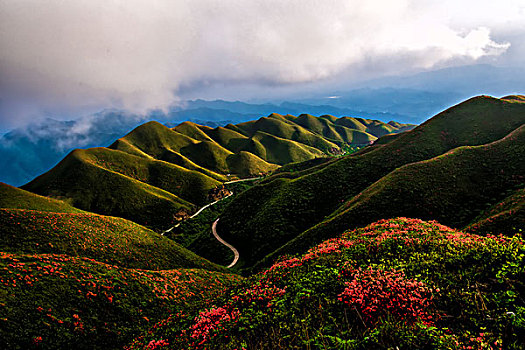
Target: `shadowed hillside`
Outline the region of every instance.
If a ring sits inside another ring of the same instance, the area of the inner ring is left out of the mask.
[[[346,229],[365,225],[373,221],[400,216],[415,217],[423,219],[434,219],[454,227],[464,227],[489,206],[500,201],[508,189],[522,185],[525,180],[525,163],[519,160],[525,155],[525,124],[501,140],[483,146],[463,146],[431,159],[406,165],[397,169],[373,184],[343,205],[325,220],[296,237],[272,254],[276,256],[303,251],[327,238],[333,237],[334,233],[342,232]],[[525,228],[525,222],[522,211],[523,201],[523,194],[518,191],[486,213],[472,227],[472,231],[488,233],[503,233],[514,234],[520,226]],[[509,221],[503,226],[504,219]]]
[[[319,223],[326,217],[333,213],[341,204],[351,199],[369,186],[403,165],[422,161],[438,156],[458,147],[482,145],[501,139],[525,123],[525,104],[514,98],[498,99],[485,96],[480,96],[466,101],[439,114],[413,130],[367,152],[344,157],[338,160],[320,165],[291,178],[279,177],[274,180],[269,179],[264,183],[249,190],[237,197],[225,210],[218,228],[227,241],[236,242],[244,263],[249,266],[306,230]],[[514,155],[516,159],[523,159],[523,155]]]
[[[477,217],[465,230],[476,233],[485,233],[500,234],[500,233],[508,235],[519,232],[523,233],[525,230],[525,189],[522,188],[515,191],[500,202],[494,205]]]

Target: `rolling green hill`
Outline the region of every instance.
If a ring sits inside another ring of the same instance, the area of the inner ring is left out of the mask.
[[[341,232],[348,228],[358,227],[377,220],[401,216],[434,219],[451,226],[461,228],[466,226],[489,206],[499,202],[505,195],[507,190],[522,185],[525,180],[525,163],[519,160],[525,155],[525,124],[501,140],[483,146],[465,146],[457,148],[432,159],[405,165],[393,171],[361,192],[339,208],[327,218],[312,228],[307,230],[277,250],[273,255],[278,256],[283,254],[303,251],[329,237],[335,232]],[[516,228],[521,214],[515,212],[524,204],[521,192],[517,192],[495,207],[500,210],[487,212],[479,225],[491,220],[510,214]],[[511,234],[518,232],[502,228],[498,233],[507,232]],[[525,228],[525,221],[521,215],[521,227]],[[484,232],[480,227],[475,231]],[[484,233],[491,233],[496,227],[491,230]]]
[[[32,210],[18,209],[0,209],[0,225],[2,229],[0,233],[0,251],[17,254],[63,254],[91,258],[101,262],[124,267],[153,270],[160,270],[178,268],[204,268],[210,270],[223,270],[220,267],[198,256],[169,239],[130,221],[124,219],[97,215],[90,213],[55,213]]]
[[[206,201],[207,191],[219,184],[219,182],[199,172],[190,170],[165,162],[139,157],[122,152],[104,148],[96,148],[85,150],[76,150],[71,153],[54,168],[22,187],[26,190],[43,195],[67,199],[76,207],[96,213],[127,218],[138,223],[154,227],[167,228],[174,223],[173,214],[182,208],[189,211]]]
[[[54,168],[25,185],[24,189],[41,195],[65,200],[76,208],[100,214],[123,217],[157,230],[167,229],[175,224],[174,215],[182,210],[190,213],[208,202],[208,195],[211,190],[231,178],[258,176],[275,170],[281,165],[324,157],[328,154],[341,152],[340,146],[346,143],[367,142],[374,140],[375,136],[353,138],[347,135],[363,132],[336,125],[328,119],[309,116],[287,118],[274,114],[256,121],[212,129],[187,121],[171,129],[155,121],[141,125],[107,148],[95,148],[73,151]],[[306,117],[340,132],[342,136],[334,136],[334,140],[328,139],[322,134],[316,133],[316,128],[309,130],[294,122]],[[394,131],[410,126],[401,124],[396,129],[385,123]]]
[[[250,266],[303,232],[320,223],[343,203],[350,200],[375,182],[404,165],[430,159],[443,154],[457,147],[483,145],[499,140],[525,123],[525,103],[519,100],[509,98],[499,99],[486,96],[472,98],[437,115],[418,127],[366,153],[357,153],[301,172],[300,176],[290,178],[278,177],[253,188],[239,195],[226,209],[217,228],[228,242],[236,242],[241,256],[241,263]],[[524,159],[522,155],[515,155],[513,159]]]
[[[68,213],[81,213],[82,211],[62,201],[55,199],[38,195],[0,182],[0,208],[19,209],[30,209],[42,211]]]
[[[91,258],[101,262],[126,267],[153,270],[180,268],[205,268],[209,270],[222,270],[222,268],[198,256],[169,239],[133,222],[121,218],[104,216],[82,211],[70,206],[66,203],[2,184],[0,188],[0,251],[16,254],[63,254]]]

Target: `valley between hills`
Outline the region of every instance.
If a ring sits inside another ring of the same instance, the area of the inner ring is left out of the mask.
[[[457,104],[418,125],[350,117],[271,114],[253,121],[212,128],[187,121],[171,128],[152,120],[105,147],[74,150],[53,168],[19,188],[0,183],[0,286],[0,347],[7,349],[491,349],[525,349],[525,242],[521,235],[525,229],[525,96],[514,95],[501,98],[478,96]]]

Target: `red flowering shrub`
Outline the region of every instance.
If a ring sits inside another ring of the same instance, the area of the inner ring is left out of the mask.
[[[161,340],[155,341],[157,340],[153,340],[149,342],[146,348],[146,349],[151,350],[152,350],[167,346],[169,345],[169,342],[165,340]]]
[[[191,334],[190,337],[200,346],[213,336],[213,333],[222,329],[227,322],[235,322],[239,316],[239,310],[233,309],[229,306],[211,309],[200,312],[195,321],[194,325],[190,327]]]
[[[349,282],[345,282],[346,288],[338,297],[338,299],[359,312],[364,322],[368,325],[376,324],[380,319],[388,315],[401,319],[410,324],[420,321],[428,325],[432,325],[432,317],[427,311],[432,299],[432,290],[425,286],[425,284],[412,279],[407,279],[405,275],[402,271],[390,270],[378,270],[371,267],[367,269],[357,269],[353,271],[353,279]]]

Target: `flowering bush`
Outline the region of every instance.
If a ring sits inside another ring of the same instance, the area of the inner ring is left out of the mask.
[[[358,312],[366,324],[371,326],[382,320],[385,316],[390,315],[411,324],[420,321],[427,325],[433,325],[432,317],[428,311],[432,298],[432,291],[422,282],[407,278],[402,271],[390,270],[378,270],[371,267],[366,269],[359,268],[353,271],[353,279],[345,284],[345,289],[338,297],[339,301],[343,302],[352,309]]]
[[[194,312],[185,322],[171,321],[152,330],[144,339],[158,339],[167,335],[172,349],[198,348],[215,349],[268,348],[275,349],[316,348],[367,349],[371,348],[478,349],[525,349],[525,310],[523,303],[525,286],[525,247],[520,237],[482,236],[461,232],[439,224],[416,219],[398,218],[379,221],[364,228],[351,231],[312,248],[302,256],[288,257],[246,280],[242,285],[224,293],[218,307]],[[148,342],[136,342],[132,349],[144,348]]]

